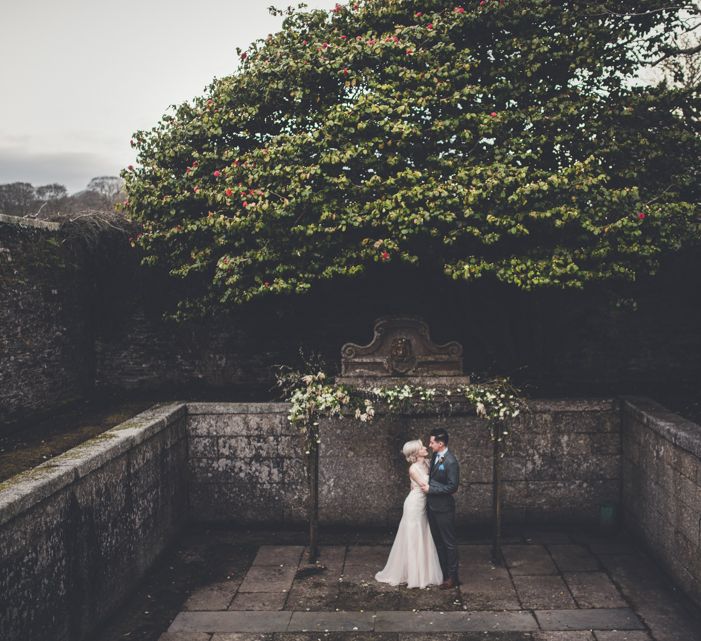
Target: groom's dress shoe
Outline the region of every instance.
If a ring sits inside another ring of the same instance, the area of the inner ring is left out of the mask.
[[[446,579],[441,585],[440,583],[439,589],[443,590],[455,588],[457,586],[457,582],[456,582],[451,578]]]

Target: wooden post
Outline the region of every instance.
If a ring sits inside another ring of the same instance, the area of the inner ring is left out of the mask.
[[[308,560],[309,564],[316,564],[318,557],[318,532],[319,510],[319,446],[317,442],[318,438],[318,426],[310,426],[311,431],[310,435],[309,456],[308,454],[309,468],[309,548]]]
[[[492,421],[492,427],[493,449],[493,477],[492,500],[493,523],[492,554],[492,560],[497,565],[502,565],[503,561],[501,546],[501,444],[500,440],[502,429],[501,421]]]

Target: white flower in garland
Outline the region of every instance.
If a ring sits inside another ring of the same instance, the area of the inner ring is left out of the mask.
[[[303,385],[293,390],[290,399],[291,406],[288,418],[306,435],[308,443],[319,443],[318,427],[320,418],[341,417],[350,410],[355,419],[365,423],[373,422],[376,412],[372,399],[384,400],[390,412],[412,401],[423,403],[438,403],[442,400],[450,404],[452,399],[463,397],[474,406],[477,416],[489,422],[498,421],[502,423],[518,416],[525,402],[515,391],[507,379],[501,379],[489,384],[479,384],[447,389],[406,385],[387,388],[377,386],[365,391],[352,391],[341,385],[326,381],[327,375],[320,371],[314,374],[307,374],[296,379]],[[504,436],[509,431],[503,430]]]

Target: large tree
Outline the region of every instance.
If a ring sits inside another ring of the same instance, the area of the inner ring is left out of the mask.
[[[165,115],[153,130],[134,134],[139,164],[125,171],[130,216],[142,223],[143,230],[132,242],[144,251],[143,264],[160,264],[190,285],[175,318],[194,316],[272,293],[303,293],[321,279],[358,275],[373,263],[410,263],[455,279],[494,278],[527,290],[540,287],[580,288],[593,281],[633,281],[639,274],[654,272],[662,256],[698,239],[699,96],[696,88],[635,83],[641,67],[668,54],[675,38],[699,12],[695,5],[661,0],[562,1],[542,0],[359,0],[329,11],[287,11],[281,31],[239,53],[242,63],[234,74],[214,81],[205,94]]]

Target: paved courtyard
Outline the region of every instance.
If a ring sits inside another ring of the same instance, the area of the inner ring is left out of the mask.
[[[320,575],[296,577],[298,567],[304,564],[303,532],[283,544],[266,542],[256,547],[247,565],[232,564],[223,580],[210,581],[193,590],[158,641],[308,641],[320,639],[342,641],[701,641],[701,617],[685,598],[669,584],[651,559],[626,540],[573,531],[523,531],[504,537],[505,568],[491,564],[488,540],[464,541],[460,548],[462,586],[451,591],[410,589],[379,584],[372,579],[387,558],[392,536],[366,536],[347,543],[328,535],[320,557],[327,569]]]

